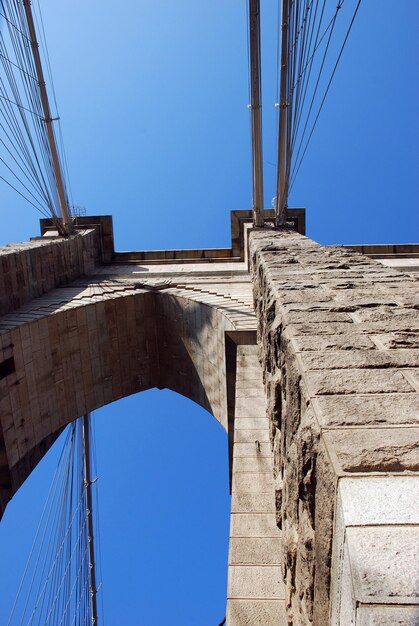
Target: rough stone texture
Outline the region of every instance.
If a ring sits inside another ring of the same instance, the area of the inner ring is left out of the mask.
[[[340,477],[370,473],[392,475],[417,472],[419,446],[417,433],[419,401],[416,370],[419,360],[417,336],[418,322],[416,298],[417,282],[413,276],[398,273],[350,250],[335,247],[325,248],[289,230],[269,231],[250,232],[250,256],[254,285],[254,300],[258,323],[258,339],[267,395],[276,482],[283,485],[276,498],[277,521],[283,532],[284,557],[283,564],[289,624],[301,625],[313,623],[319,626],[329,623],[330,577],[332,542],[338,483]],[[349,595],[344,625],[357,619]],[[377,553],[386,551],[386,536],[377,534]],[[350,580],[349,553],[346,561],[341,561]]]
[[[243,493],[232,493],[232,513],[275,513],[275,503],[271,493]]]
[[[339,426],[346,427],[369,425],[373,426],[400,425],[416,424],[419,413],[419,394],[386,394],[385,402],[381,402],[381,395],[376,395],[353,395],[325,396],[312,399],[321,426],[331,428]]]
[[[311,372],[306,373],[305,382],[309,387],[311,396],[330,395],[342,394],[391,393],[403,392],[412,394],[415,390],[412,385],[408,382],[401,372],[393,370],[371,369],[341,369],[336,371],[332,370]]]
[[[386,607],[380,606],[361,606],[357,609],[356,616],[356,622],[357,626],[417,626],[419,622],[419,608],[412,606],[390,606]]]
[[[371,526],[379,524],[390,525],[402,525],[414,524],[419,525],[419,481],[417,476],[386,476],[379,476],[359,478],[342,478],[339,482],[339,487],[344,518],[346,526]]]
[[[419,553],[418,526],[381,526],[367,527],[351,527],[346,530],[354,590],[354,594],[358,601],[364,604],[385,604],[398,602],[402,604],[419,604]]]
[[[234,537],[231,533],[230,546],[230,563],[240,565],[258,564],[269,565],[280,565],[281,560],[282,548],[280,537],[267,538],[259,537],[255,538],[251,537]]]
[[[282,583],[281,571],[279,566],[238,566],[232,565],[229,569],[229,579],[228,596],[232,599],[240,598],[249,599],[253,598],[280,599],[284,599],[284,587]]]
[[[368,350],[360,351],[355,350],[320,352],[311,353],[306,351],[301,357],[304,367],[308,370],[332,370],[358,368],[363,368],[367,369],[376,368],[398,368],[419,367],[419,353],[417,350],[405,349],[386,351]]]
[[[331,600],[331,626],[345,626],[364,624],[414,623],[419,611],[419,572],[417,566],[419,555],[419,475],[413,474],[408,476],[375,474],[356,478],[343,477],[339,481],[338,495],[335,516],[333,544]]]
[[[266,514],[260,513],[255,514],[251,513],[247,514],[232,515],[230,535],[233,537],[274,537],[278,536],[278,529],[275,522],[275,516],[271,513]],[[269,491],[273,491],[272,487]]]
[[[285,608],[283,602],[272,600],[262,600],[252,601],[235,599],[230,601],[228,617],[228,626],[276,626],[287,623]]]
[[[360,428],[351,430],[347,429],[336,429],[325,432],[323,436],[331,459],[337,474],[349,472],[357,473],[366,472],[388,472],[419,471],[419,428],[407,427],[409,428]]]
[[[90,229],[78,233],[68,238],[40,239],[28,242],[12,244],[0,247],[0,316],[14,310],[33,299],[57,287],[68,284],[79,276],[92,273],[100,258],[99,243],[94,230]]]

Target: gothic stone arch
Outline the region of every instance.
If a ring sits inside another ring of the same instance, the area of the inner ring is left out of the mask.
[[[208,410],[223,426],[229,434],[231,461],[231,484],[233,495],[229,576],[229,610],[232,624],[241,622],[246,612],[258,610],[261,616],[284,611],[284,597],[279,564],[280,555],[279,532],[276,527],[271,453],[261,368],[257,358],[256,327],[251,282],[244,259],[238,256],[223,258],[225,251],[214,251],[202,260],[197,253],[149,253],[146,258],[110,254],[117,262],[107,263],[108,243],[104,234],[110,223],[102,218],[101,228],[85,229],[72,239],[65,241],[53,235],[1,250],[4,263],[3,282],[10,279],[10,288],[4,291],[0,326],[1,348],[1,482],[3,507],[66,425],[77,417],[123,397],[152,387],[169,388],[190,398]],[[265,558],[251,552],[257,542]]]
[[[249,212],[232,213],[232,249],[114,253],[110,217],[79,218],[78,234],[64,241],[43,220],[41,238],[0,249],[0,494],[1,511],[66,424],[78,416],[125,396],[154,386],[168,387],[190,398],[209,410],[228,431],[232,496],[227,619],[228,626],[298,624],[365,624],[369,618],[384,624],[416,619],[417,592],[411,579],[415,570],[414,535],[419,516],[413,502],[417,488],[417,453],[419,436],[414,420],[418,384],[414,369],[419,363],[413,337],[417,299],[413,277],[397,273],[352,250],[322,247],[294,231],[248,230]],[[303,230],[303,212],[291,212],[297,230]]]

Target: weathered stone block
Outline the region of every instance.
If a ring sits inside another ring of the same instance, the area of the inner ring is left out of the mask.
[[[341,500],[342,512],[346,526],[389,525],[415,524],[419,526],[419,476],[378,476],[370,477],[366,476],[361,478],[341,478],[339,482],[339,495]]]
[[[232,491],[242,493],[272,493],[273,487],[273,479],[271,473],[252,473],[242,473],[238,474],[233,477]]]
[[[279,600],[241,600],[235,599],[229,601],[229,606],[227,616],[227,622],[228,626],[278,626],[287,623],[285,605],[285,601]]]
[[[262,396],[259,395],[255,397],[240,397],[236,398],[235,413],[237,418],[251,418],[264,417],[266,414],[266,399]]]
[[[383,349],[393,349],[404,348],[419,349],[419,340],[417,332],[409,331],[397,331],[399,332],[382,333],[378,335],[374,336],[374,338]]]
[[[230,566],[230,572],[228,594],[229,598],[242,598],[246,599],[255,598],[283,599],[285,591],[279,566]]]
[[[382,394],[372,394],[368,395],[322,396],[313,399],[313,406],[315,406],[320,425],[324,427],[345,426],[378,425],[417,424],[419,416],[419,394],[386,394],[384,403]]]
[[[338,474],[344,472],[397,472],[409,470],[414,471],[419,471],[419,428],[403,427],[405,428],[374,428],[338,429],[324,432],[323,437],[329,453],[335,464],[335,470]]]
[[[346,370],[311,371],[306,374],[306,381],[313,395],[354,394],[377,393],[412,393],[416,390],[413,387],[399,371],[384,369],[350,369]]]
[[[233,453],[234,457],[258,457],[256,458],[269,457],[269,459],[272,455],[270,444],[264,444],[259,441],[255,436],[253,441],[249,443],[240,443],[235,441],[234,449]]]
[[[312,352],[306,351],[301,354],[302,363],[305,368],[309,370],[324,370],[359,368],[390,368],[413,367],[419,367],[419,350],[407,349],[400,349],[391,351],[365,350],[347,350],[325,351]]]
[[[269,420],[265,417],[257,417],[243,418],[237,417],[234,423],[235,431],[243,429],[244,430],[249,430],[253,429],[255,430],[264,429],[268,430]]]
[[[238,537],[232,537],[230,541],[229,562],[234,565],[258,564],[269,565],[280,565],[282,558],[282,547],[280,538]]]
[[[232,513],[231,520],[230,537],[280,537],[280,532],[276,524],[275,516],[272,514],[256,513]]]
[[[261,443],[269,443],[269,432],[267,428],[265,429],[257,429],[253,430],[237,429],[234,435],[236,445],[240,443],[249,443],[255,445],[255,441],[259,441]]]
[[[275,503],[273,493],[232,493],[232,502],[231,509],[232,513],[275,513]]]
[[[256,473],[254,472],[265,473],[272,473],[272,457],[258,457],[235,457],[233,460],[233,472],[249,472]]]
[[[284,311],[284,318],[288,324],[308,324],[312,326],[317,325],[320,331],[324,325],[335,322],[339,322],[343,325],[353,324],[353,320],[348,313],[336,311],[331,307],[326,310],[311,310],[313,307],[305,307],[302,311],[288,308],[294,305],[288,305],[287,307],[283,307]],[[347,327],[346,332],[348,331],[349,327]]]
[[[419,562],[419,526],[404,527],[390,526],[381,526],[377,527],[347,528],[347,537],[355,599],[361,604],[392,604],[396,603],[411,604],[419,604],[419,570],[417,566]]]
[[[356,612],[356,626],[416,626],[419,622],[419,607],[409,606],[380,606],[372,605],[370,606],[359,606]],[[341,626],[347,626],[343,624]]]
[[[294,337],[293,341],[297,352],[310,351],[333,350],[372,350],[377,348],[370,338],[355,331],[352,333],[342,333],[338,335],[307,335]]]

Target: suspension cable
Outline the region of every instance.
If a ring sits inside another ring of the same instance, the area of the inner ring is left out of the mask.
[[[43,511],[41,519],[12,609],[7,626],[88,626],[98,626],[97,591],[93,526],[93,498],[97,497],[96,480],[92,480],[91,473],[94,461],[91,448],[90,414],[68,426],[68,431]],[[99,538],[99,530],[96,524],[95,536]],[[101,614],[103,619],[103,603]]]
[[[57,106],[39,2],[38,12],[32,12],[31,0],[0,0],[0,17],[4,22],[4,26],[0,31],[0,164],[0,178],[38,211],[52,219],[60,233],[67,235],[72,231],[72,222],[67,194],[68,171],[58,114],[52,115],[47,94],[35,24],[39,23],[46,66],[50,79],[56,110]],[[58,121],[58,139],[55,134],[54,125]]]
[[[287,215],[288,196],[297,176],[309,145],[329,91],[359,8],[361,0],[357,2],[335,61],[330,60],[336,48],[332,43],[337,39],[335,26],[342,11],[345,0],[338,0],[332,14],[325,0],[282,0],[280,23],[278,30],[281,34],[279,105],[277,180],[275,219],[277,227],[285,223]],[[345,7],[349,4],[347,0]]]
[[[261,83],[261,49],[260,26],[260,0],[249,0],[249,7],[248,11],[249,21],[249,63],[250,85],[251,134],[252,142],[252,147],[253,217],[255,226],[260,227],[264,225],[263,174],[262,139],[262,127],[261,108],[262,104]]]

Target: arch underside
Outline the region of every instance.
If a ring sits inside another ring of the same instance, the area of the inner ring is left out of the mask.
[[[171,389],[193,400],[210,412],[227,429],[225,333],[229,331],[255,329],[255,323],[249,279],[244,275],[236,280],[194,276],[193,280],[150,278],[139,280],[135,272],[114,266],[112,275],[98,274],[92,277],[74,282],[68,287],[56,289],[2,318],[0,326],[2,355],[1,363],[9,363],[9,369],[0,381],[1,401],[2,451],[0,455],[3,506],[23,482],[57,437],[64,426],[79,416],[126,396],[154,387]]]

